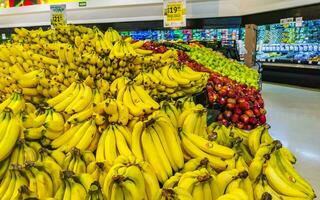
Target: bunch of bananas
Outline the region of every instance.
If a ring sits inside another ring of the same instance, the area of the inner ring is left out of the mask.
[[[159,110],[150,115],[147,120],[136,123],[133,129],[132,136],[132,144],[131,146],[133,154],[139,159],[142,159],[148,161],[154,169],[159,181],[163,183],[171,176],[172,176],[174,171],[177,171],[183,167],[184,163],[183,154],[182,150],[180,146],[180,140],[178,136],[177,130],[171,123],[169,118]],[[150,151],[150,149],[154,149],[154,151]],[[173,154],[170,152],[176,152]]]
[[[0,113],[0,120],[1,118],[0,125],[0,149],[1,147],[0,156],[0,161],[2,161],[6,159],[11,153],[14,148],[15,144],[18,139],[20,134],[21,128],[18,117],[13,113],[11,109],[7,108],[6,107],[4,111]]]
[[[67,153],[64,160],[62,164],[62,168],[65,170],[75,172],[73,173],[77,174],[87,173],[87,167],[91,162],[95,162],[95,158],[94,154],[90,151],[81,151],[75,147],[73,148],[72,148],[70,152]]]
[[[202,137],[207,137],[207,121],[206,123],[207,117],[207,110],[203,108],[203,106],[199,104],[195,106],[188,109],[184,109],[184,110],[180,115],[178,119],[178,127],[183,131],[186,133],[190,133],[198,135]]]
[[[103,186],[103,190],[106,199],[116,199],[120,197],[124,199],[132,198],[133,199],[152,199],[154,195],[160,188],[157,178],[154,172],[149,164],[138,159],[133,156],[119,156],[115,161],[113,165],[105,178]]]
[[[64,118],[62,114],[53,110],[52,108],[45,108],[45,110],[40,109],[35,111],[36,112],[31,112],[28,114],[23,114],[21,119],[23,127],[25,128],[23,131],[24,135],[24,139],[25,138],[29,140],[37,140],[43,138],[41,137],[45,137],[51,140],[53,140],[60,136],[63,133],[64,129]]]
[[[73,125],[66,131],[58,137],[51,142],[51,147],[55,149],[59,149],[63,151],[69,151],[74,147],[84,151],[85,150],[89,150],[91,146],[95,141],[94,139],[97,133],[98,135],[97,127],[95,123],[95,119],[90,119],[85,121],[84,122]]]
[[[122,155],[126,156],[130,156],[133,155],[131,148],[132,142],[132,138],[131,133],[127,128],[127,127],[117,124],[110,124],[104,131],[101,136],[96,153],[96,159],[99,163],[100,162],[106,161],[109,166],[113,166],[112,165],[118,156]]]
[[[257,151],[252,163],[249,168],[250,175],[252,180],[255,180],[255,198],[261,198],[266,193],[274,199],[291,199],[289,198],[311,199],[315,198],[315,194],[313,190],[311,185],[299,175],[294,167],[291,159],[287,157],[286,150],[281,149],[283,148],[279,141],[275,141],[269,145],[265,143],[261,145]]]
[[[90,104],[92,100],[93,92],[91,88],[85,84],[81,83],[73,83],[64,91],[60,94],[51,99],[50,99],[46,102],[57,111],[60,112],[64,112],[69,115],[77,113],[82,111]]]
[[[151,95],[157,98],[165,98],[170,97],[174,98],[181,97],[186,95],[190,95],[201,92],[206,84],[209,76],[207,73],[199,72],[194,71],[188,67],[181,65],[172,64],[170,65],[166,65],[158,69],[155,68],[151,69],[147,68],[147,71],[139,74],[135,77],[134,81],[138,84],[143,85],[151,91]]]
[[[188,200],[192,200],[193,198],[190,193],[183,188],[177,187],[171,189],[163,188],[160,190],[158,192],[154,198],[156,200],[177,200],[181,199]]]
[[[213,186],[212,185],[215,180],[215,176],[211,175],[205,168],[201,168],[201,169],[193,171],[189,171],[183,174],[180,179],[177,185],[177,187],[179,187],[183,188],[187,191],[192,195],[193,199],[214,199],[214,196],[212,196],[213,191],[212,190]]]
[[[154,111],[159,109],[160,105],[151,97],[149,95],[145,89],[141,86],[138,85],[134,83],[129,83],[123,87],[118,91],[117,100],[124,103],[123,104],[128,108],[130,114],[134,116],[142,116],[146,114],[150,114]]]
[[[24,110],[25,106],[25,100],[20,92],[16,91],[7,98],[2,102],[0,104],[0,112],[4,111],[6,108],[12,111],[13,114],[17,114]]]

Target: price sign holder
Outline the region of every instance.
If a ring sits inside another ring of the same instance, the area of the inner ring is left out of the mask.
[[[186,25],[186,0],[164,0],[163,14],[164,16],[164,27],[185,27]]]
[[[50,5],[50,13],[51,26],[54,27],[59,25],[63,25],[67,24],[66,11],[66,4],[58,4],[54,5]]]

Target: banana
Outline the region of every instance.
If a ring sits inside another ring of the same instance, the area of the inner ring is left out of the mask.
[[[68,181],[70,182],[71,192],[71,199],[74,199],[85,200],[86,194],[87,194],[86,190],[83,185],[79,183],[74,181],[73,179],[69,179]]]
[[[97,128],[95,122],[95,120],[92,120],[90,126],[85,132],[82,137],[76,145],[77,148],[81,150],[87,150],[91,142],[97,133]]]
[[[111,128],[114,133],[116,140],[117,149],[119,153],[119,155],[123,155],[128,156],[133,155],[127,142],[125,138],[120,131],[116,127],[111,125]]]
[[[44,171],[39,170],[34,167],[30,167],[32,168],[30,169],[34,175],[36,180],[37,186],[37,193],[38,197],[42,199],[48,197],[52,197],[54,193],[52,180],[50,176]]]
[[[217,175],[216,178],[216,179],[213,184],[213,190],[216,191],[218,196],[224,195],[229,184],[236,179],[238,179],[239,172],[237,169],[234,169],[230,170],[224,171]]]
[[[194,199],[204,199],[204,197],[203,184],[199,183],[195,184],[195,185],[193,189],[192,194],[192,195]],[[210,193],[211,195],[211,190]]]
[[[173,159],[169,159],[172,161],[170,162],[168,157],[163,147],[164,144],[162,144],[160,139],[159,136],[155,130],[152,126],[148,127],[147,128],[148,134],[150,134],[154,145],[158,154],[160,158],[161,162],[165,168],[166,171],[168,175],[168,177],[171,177],[173,175],[171,163],[174,164],[173,161]],[[176,169],[178,168],[176,167],[175,167]]]
[[[253,181],[261,174],[266,161],[270,158],[270,152],[271,154],[273,147],[274,149],[274,144],[271,144],[267,145],[263,145],[257,150],[256,154],[249,167],[249,171],[250,179]]]
[[[154,146],[152,139],[151,134],[146,131],[143,131],[141,137],[142,144],[143,148],[143,154],[147,161],[149,161],[155,172],[157,176],[159,181],[163,183],[168,179],[168,175],[165,168],[161,162],[160,157],[158,154],[158,152],[147,150],[153,148]]]
[[[299,175],[294,168],[290,161],[282,157],[281,156],[281,150],[283,147],[273,153],[275,157],[276,155],[277,165],[278,167],[282,173],[287,179],[295,184],[297,188],[309,195],[311,198],[315,198],[315,194],[310,184]]]
[[[187,153],[194,158],[197,157],[208,158],[209,161],[212,166],[217,169],[225,169],[227,168],[227,164],[225,161],[218,157],[208,154],[200,149],[195,145],[185,136],[182,135],[185,133],[182,133],[181,143],[183,148],[186,152]]]
[[[85,88],[83,93],[78,102],[75,103],[71,111],[67,110],[65,111],[69,114],[73,113],[77,113],[80,112],[88,106],[92,99],[92,91],[90,87],[85,85]]]
[[[118,101],[116,101],[119,115],[118,119],[119,123],[121,123],[123,125],[127,125],[130,117],[129,116],[129,110],[122,102]]]
[[[72,115],[66,122],[70,124],[75,124],[81,122],[82,122],[89,119],[91,116],[92,118],[93,113],[93,109],[90,105],[89,107],[80,112],[77,113]]]
[[[73,126],[64,133],[57,138],[51,142],[51,146],[55,149],[56,149],[62,146],[67,144],[70,140],[82,127],[83,123],[79,124]]]
[[[0,130],[2,131],[0,134],[3,135],[0,142],[0,146],[1,150],[0,155],[0,161],[4,160],[5,158],[9,156],[19,136],[20,132],[20,125],[19,121],[15,115],[14,117],[12,111],[8,111],[8,114],[9,122],[7,126],[6,130]]]
[[[132,114],[134,116],[140,116],[144,114],[142,113],[144,113],[142,109],[134,105],[133,101],[131,97],[129,89],[127,87],[122,89],[121,88],[120,92],[119,91],[118,96],[119,98],[119,93],[120,93],[121,93],[121,90],[124,90],[123,96],[123,100],[119,100],[122,101],[125,106],[128,107],[130,114]],[[118,99],[117,97],[117,101]]]
[[[9,156],[8,158],[0,162],[0,167],[1,165],[0,172],[0,180],[4,180],[3,179],[6,175],[7,172],[9,168],[10,162],[12,163],[10,160]],[[1,189],[1,184],[0,187]]]
[[[132,142],[131,149],[133,154],[139,159],[143,160],[144,156],[143,155],[143,151],[141,141],[141,136],[144,130],[145,126],[145,125],[142,121],[138,121],[134,126],[132,133]]]
[[[117,144],[115,132],[113,131],[111,126],[109,126],[104,132],[103,134],[106,134],[105,138],[105,142],[100,145],[102,145],[101,148],[104,148],[105,155],[104,157],[106,161],[107,161],[109,165],[112,165],[114,161],[118,155],[117,150]],[[99,150],[99,146],[98,144],[98,148]],[[98,158],[97,160],[99,161]]]
[[[1,189],[1,198],[4,199],[11,199],[12,195],[13,195],[17,179],[16,175],[17,174],[13,171],[8,172],[11,174],[9,183],[7,183],[7,187],[6,188],[0,187],[3,188],[3,192]]]
[[[169,159],[170,164],[174,171],[178,171],[179,170],[179,166],[176,164],[174,156],[170,153],[170,149],[168,145],[167,141],[165,137],[165,135],[162,130],[161,127],[159,127],[155,124],[150,127],[153,129],[154,134],[157,134],[153,137],[155,137],[155,141],[156,139],[159,143],[158,144],[159,146],[162,145],[161,147],[163,148],[165,154],[162,155],[165,156]]]
[[[148,94],[141,86],[133,85],[133,88],[144,102],[146,104],[150,106],[151,106],[152,109],[155,110],[159,109],[160,105],[149,96]]]
[[[250,151],[252,155],[256,155],[255,154],[259,147],[261,143],[260,143],[264,127],[260,126],[252,130],[251,131],[248,138],[248,143]]]
[[[220,157],[225,159],[229,159],[233,157],[234,157],[235,153],[232,149],[218,144],[214,142],[211,142],[195,134],[193,134],[185,133],[185,134],[189,139],[191,141],[200,149],[209,154],[215,156]]]
[[[307,198],[309,196],[302,191],[297,188],[295,183],[291,182],[289,181],[291,180],[287,180],[283,173],[277,166],[277,162],[276,157],[275,155],[271,155],[271,157],[267,164],[267,165],[264,171],[265,174],[269,184],[274,190],[283,195],[294,197]]]
[[[58,104],[62,101],[66,99],[67,97],[71,96],[74,91],[77,87],[77,85],[74,81],[68,88],[61,93],[55,97],[51,99],[50,99],[46,102],[52,107]]]
[[[165,137],[169,148],[171,152],[175,152],[175,154],[172,154],[175,165],[180,169],[182,168],[184,164],[183,155],[182,149],[180,145],[180,140],[178,136],[178,134],[175,128],[168,122],[170,121],[166,116],[162,115],[162,116],[158,118],[154,126],[158,134],[159,133],[160,135],[161,131]],[[157,111],[153,114],[157,115]],[[158,126],[159,124],[159,128],[157,128]]]

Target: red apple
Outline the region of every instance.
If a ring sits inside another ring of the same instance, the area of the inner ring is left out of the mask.
[[[252,117],[249,118],[249,123],[253,125],[257,124],[258,120],[256,119],[258,118]]]
[[[235,104],[231,103],[227,103],[226,106],[227,109],[232,110],[235,108]]]
[[[222,86],[221,84],[216,84],[215,86],[215,90],[218,91],[220,91]]]
[[[220,97],[219,100],[219,104],[223,105],[226,104],[226,99],[224,97]]]
[[[264,102],[262,98],[259,98],[261,99],[257,100],[260,106],[263,107],[264,106]]]
[[[237,114],[233,114],[231,117],[231,121],[235,123],[239,121],[239,115]]]
[[[226,90],[228,89],[223,88],[218,91],[220,92],[218,92],[220,96],[226,96],[228,91]]]
[[[263,116],[264,115],[266,114],[266,110],[264,108],[260,108],[260,112]]]
[[[239,108],[244,111],[245,110],[249,110],[250,109],[250,105],[246,100],[245,102],[241,102],[239,105]]]
[[[236,95],[235,91],[232,89],[233,90],[229,90],[227,96],[228,94],[228,97],[234,98]]]
[[[236,123],[236,126],[241,129],[245,128],[244,127],[244,123],[239,121],[239,122]]]
[[[248,124],[245,126],[246,131],[247,130],[251,130],[252,129],[252,125]]]
[[[261,114],[260,109],[256,107],[255,108],[254,106],[253,111],[256,116],[260,116]]]
[[[220,120],[224,119],[223,115],[224,114],[220,113],[217,118],[218,121],[222,121]]]
[[[249,118],[246,114],[242,114],[240,117],[240,119],[244,124],[248,124],[249,120]]]
[[[266,116],[265,115],[261,115],[260,117],[259,115],[259,122],[262,124],[266,123]]]
[[[254,117],[255,116],[253,111],[251,110],[246,110],[245,113],[247,115],[250,117]]]
[[[239,104],[247,101],[246,100],[246,99],[242,97],[238,99],[237,100],[238,105]]]
[[[229,124],[229,122],[225,119],[221,120],[221,121],[224,126],[228,126]]]
[[[227,100],[227,104],[228,103],[236,104],[236,99],[232,98],[228,98]]]
[[[230,119],[231,115],[232,117],[232,112],[228,110],[224,111],[223,115],[224,113],[224,118],[226,119]]]
[[[235,113],[239,115],[240,115],[242,114],[242,110],[238,107],[236,106],[234,110],[234,114]]]

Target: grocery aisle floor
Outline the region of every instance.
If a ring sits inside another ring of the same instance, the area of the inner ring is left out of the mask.
[[[270,132],[274,138],[279,139],[286,146],[293,151],[297,158],[296,168],[314,187],[319,200],[320,198],[320,90],[308,89],[270,83],[263,83],[262,93],[267,111],[267,121],[271,126]]]

